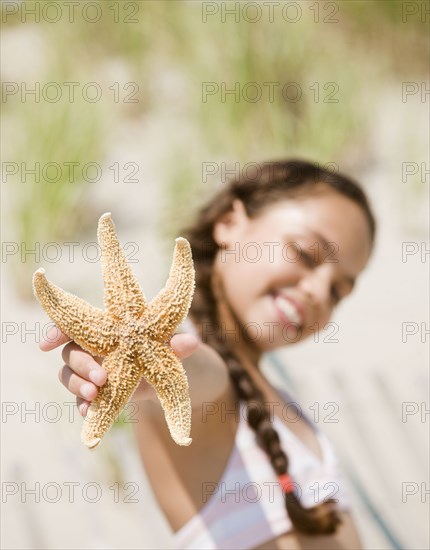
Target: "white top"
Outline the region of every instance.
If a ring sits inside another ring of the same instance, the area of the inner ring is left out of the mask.
[[[209,480],[202,485],[203,508],[173,536],[175,547],[182,549],[247,549],[256,547],[292,530],[292,524],[285,507],[285,499],[275,473],[264,450],[257,444],[255,433],[246,420],[246,402],[240,402],[240,418],[233,449],[221,478],[218,482]],[[343,480],[335,454],[326,436],[306,417],[307,422],[313,426],[322,451],[322,460],[312,453],[290,429],[279,419],[275,416],[272,421],[280,439],[281,445],[289,459],[289,473],[294,481],[303,507],[312,507],[326,499],[331,498],[337,500],[339,509],[349,509],[349,502],[343,486]],[[195,332],[194,326],[187,324],[182,328],[187,332]],[[285,392],[280,391],[283,398],[289,401]]]

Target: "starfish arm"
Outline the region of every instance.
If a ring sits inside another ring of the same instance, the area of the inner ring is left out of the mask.
[[[43,269],[38,269],[33,276],[33,286],[34,294],[49,317],[60,329],[64,333],[84,349],[94,355],[106,355],[118,344],[119,340],[113,322],[106,313],[72,294],[66,292],[46,279]]]
[[[195,275],[190,244],[185,238],[177,238],[174,252],[172,265],[166,285],[152,301],[150,305],[148,330],[154,334],[154,338],[161,342],[170,339],[173,335],[178,326],[184,319],[187,314],[192,301],[195,283]]]
[[[127,403],[137,387],[142,375],[141,370],[134,360],[133,356],[124,345],[121,344],[116,350],[109,354],[103,362],[103,366],[106,370],[108,375],[106,383],[100,388],[96,398],[89,407],[81,433],[81,440],[87,447],[92,448],[96,447]]]
[[[122,248],[118,240],[113,222],[110,213],[106,213],[100,218],[98,228],[98,239],[101,250],[102,267],[103,273],[105,294],[104,299],[106,309],[114,318],[123,319],[129,315],[136,319],[140,318],[144,311],[146,306],[146,300],[144,294],[127,262]]]
[[[191,402],[189,396],[187,376],[181,363],[172,350],[168,345],[153,342],[154,347],[152,353],[148,353],[141,357],[143,377],[154,387],[163,409],[169,430],[173,439],[178,445],[187,446],[191,443],[190,433],[191,429]]]

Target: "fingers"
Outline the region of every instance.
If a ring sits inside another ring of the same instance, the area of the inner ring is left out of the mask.
[[[102,358],[95,358],[85,351],[75,343],[71,342],[65,346],[62,352],[62,357],[66,365],[75,373],[80,377],[101,387],[107,380],[107,374],[105,369],[101,366]]]
[[[77,396],[77,404],[80,413],[85,416],[91,401],[95,399],[97,395],[99,387],[103,385],[107,379],[107,374],[105,369],[98,363],[102,361],[101,357],[96,359],[73,342],[65,346],[62,352],[62,356],[65,364],[59,371],[59,378],[62,384],[72,393]]]
[[[60,329],[54,326],[49,329],[46,335],[44,335],[42,340],[39,345],[40,349],[43,351],[50,351],[70,341],[70,338],[63,333]]]
[[[91,403],[79,397],[77,397],[76,400],[76,404],[80,414],[84,417],[86,416]]]
[[[98,389],[93,383],[89,382],[76,374],[72,369],[66,365],[60,369],[59,374],[59,378],[62,384],[72,393],[78,397],[80,397],[87,401],[91,401],[95,399]]]
[[[68,340],[70,339],[55,327],[48,332],[47,339],[40,344],[42,351],[48,351],[68,342],[61,353],[65,364],[59,371],[59,379],[66,388],[77,397],[76,402],[80,414],[85,417],[91,402],[96,398],[99,387],[106,383],[107,377],[106,370],[101,366],[102,358],[92,356],[75,343]],[[197,348],[200,342],[193,334],[178,334],[173,336],[170,343],[175,354],[181,359],[188,358]],[[150,397],[154,391],[146,382],[142,388],[144,396]]]
[[[172,337],[170,344],[174,352],[178,357],[180,359],[184,359],[192,355],[197,348],[199,344],[197,337],[191,334],[185,333],[183,334],[177,334]]]

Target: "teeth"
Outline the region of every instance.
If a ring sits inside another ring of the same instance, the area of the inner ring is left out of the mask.
[[[297,324],[301,324],[301,317],[296,308],[292,303],[278,296],[275,300],[276,304],[279,308],[293,323]]]

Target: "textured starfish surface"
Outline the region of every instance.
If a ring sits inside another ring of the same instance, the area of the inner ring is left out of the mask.
[[[45,311],[62,332],[92,355],[104,357],[103,366],[107,372],[107,382],[100,388],[97,396],[89,408],[81,433],[82,442],[90,448],[96,447],[133,394],[142,377],[153,386],[161,403],[172,438],[179,445],[190,445],[191,407],[186,374],[180,362],[169,345],[169,340],[188,312],[194,291],[195,277],[190,245],[184,237],[176,239],[173,261],[166,285],[149,304],[127,262],[118,238],[109,212],[100,217],[98,228],[98,239],[100,247],[104,282],[104,311],[94,307],[77,297],[61,289],[47,280],[41,268],[33,275],[33,287],[35,295]]]

